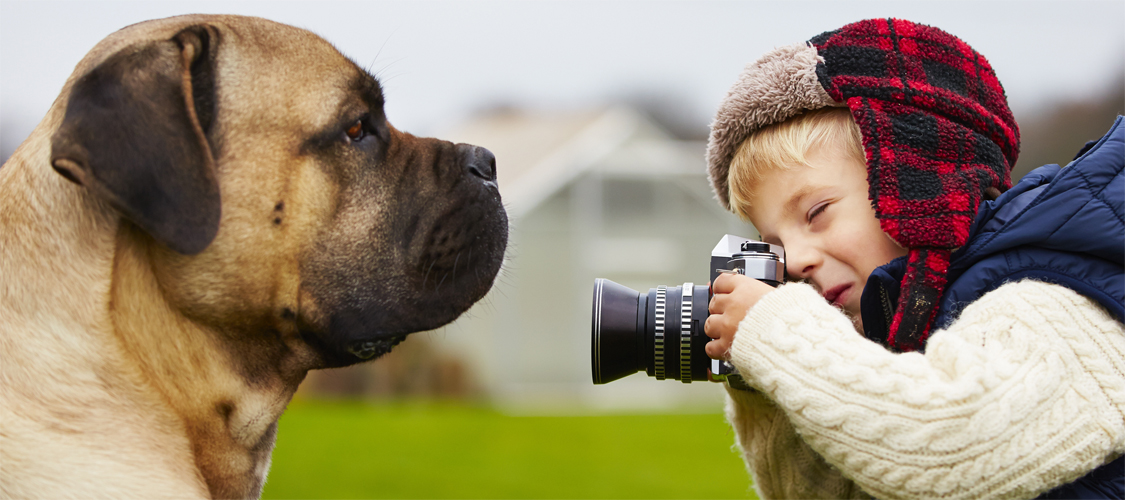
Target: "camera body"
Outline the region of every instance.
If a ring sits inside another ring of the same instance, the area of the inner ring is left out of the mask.
[[[595,280],[591,336],[592,344],[592,376],[595,384],[604,384],[642,370],[659,380],[676,379],[688,384],[693,380],[708,380],[709,372],[712,380],[725,380],[734,387],[745,388],[732,365],[707,358],[704,347],[710,340],[703,331],[711,296],[709,287],[688,282],[678,287],[659,286],[643,294],[608,280],[600,278]],[[784,251],[782,247],[731,235],[724,235],[713,249],[709,263],[711,283],[722,273],[737,272],[776,286],[784,280]]]

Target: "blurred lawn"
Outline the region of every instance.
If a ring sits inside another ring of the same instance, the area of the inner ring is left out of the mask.
[[[325,498],[707,498],[754,498],[742,461],[732,449],[733,433],[720,414],[668,414],[550,417],[505,415],[489,408],[447,403],[390,403],[328,402],[301,400],[294,402],[280,420],[278,440],[263,497],[268,499]]]

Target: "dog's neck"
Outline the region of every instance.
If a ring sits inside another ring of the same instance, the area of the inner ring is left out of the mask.
[[[231,332],[214,332],[187,319],[165,301],[135,227],[122,221],[113,209],[47,167],[48,141],[30,141],[0,172],[0,259],[0,330],[29,332],[29,340],[21,345],[5,341],[0,350],[5,365],[1,370],[9,380],[63,380],[67,390],[52,395],[51,387],[11,384],[7,390],[58,404],[44,413],[67,412],[63,406],[98,410],[112,406],[125,409],[120,428],[84,428],[87,422],[68,421],[64,424],[103,441],[108,446],[128,455],[130,445],[144,446],[150,442],[175,443],[162,452],[170,457],[169,474],[183,476],[179,493],[189,495],[191,490],[214,497],[253,497],[260,494],[274,442],[277,420],[306,372],[298,368],[276,369],[248,381],[241,373],[245,360],[233,359],[222,343],[235,341]],[[29,420],[52,419],[54,415],[26,416]],[[18,183],[29,187],[23,190],[10,189]]]
[[[36,430],[9,435],[5,445],[9,451],[25,448],[39,448],[38,453],[50,455],[56,469],[78,471],[61,483],[49,477],[25,478],[29,496],[73,496],[77,488],[110,492],[131,488],[182,496],[210,496],[199,474],[180,418],[168,410],[168,405],[147,383],[135,365],[127,359],[112,328],[110,294],[118,218],[109,207],[53,171],[49,165],[49,126],[41,125],[0,170],[0,294],[0,370],[4,405],[0,405],[5,427]],[[21,465],[36,471],[35,458],[21,459],[5,452],[5,467],[18,476]],[[152,443],[161,443],[162,460],[141,467],[131,457],[152,457]],[[22,440],[30,436],[56,434],[60,440]],[[123,451],[106,457],[106,450]]]
[[[187,318],[168,303],[155,277],[146,247],[136,243],[144,237],[134,226],[123,226],[119,231],[111,294],[113,305],[112,315],[116,333],[127,356],[133,360],[185,424],[197,464],[215,498],[257,496],[265,479],[276,433],[276,423],[306,372],[275,366],[268,370],[246,366],[246,359],[238,359],[230,353],[243,351],[227,348],[222,344],[237,342],[253,344],[254,332],[215,331]],[[246,377],[247,372],[255,374],[252,380]]]
[[[45,321],[49,315],[52,321],[64,322],[67,329],[93,330],[102,320],[108,293],[117,218],[107,206],[85,193],[83,189],[65,180],[48,167],[50,148],[47,140],[35,141],[30,138],[0,170],[0,266],[4,274],[3,300],[0,304],[8,315],[4,319],[13,324],[25,324]],[[75,276],[80,276],[84,287],[75,287]],[[48,307],[50,314],[42,314]],[[33,135],[44,135],[37,130]],[[89,285],[103,288],[90,289]]]

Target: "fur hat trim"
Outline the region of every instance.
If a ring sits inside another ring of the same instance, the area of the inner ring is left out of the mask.
[[[819,81],[816,71],[817,64],[823,62],[815,47],[802,43],[777,48],[766,54],[757,61],[747,65],[722,102],[712,124],[706,155],[710,179],[717,199],[725,209],[730,210],[728,176],[730,163],[742,142],[754,132],[766,126],[784,121],[803,112],[830,106],[845,106],[831,98]]]

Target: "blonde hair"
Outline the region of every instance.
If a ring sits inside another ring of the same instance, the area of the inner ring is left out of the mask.
[[[834,144],[843,144],[845,154],[858,161],[861,165],[866,165],[861,132],[847,108],[827,107],[806,112],[783,122],[765,127],[754,132],[740,145],[731,162],[728,176],[729,196],[732,210],[743,219],[747,219],[754,187],[767,173],[780,169],[789,169],[795,166],[811,166],[806,159],[813,147]]]

